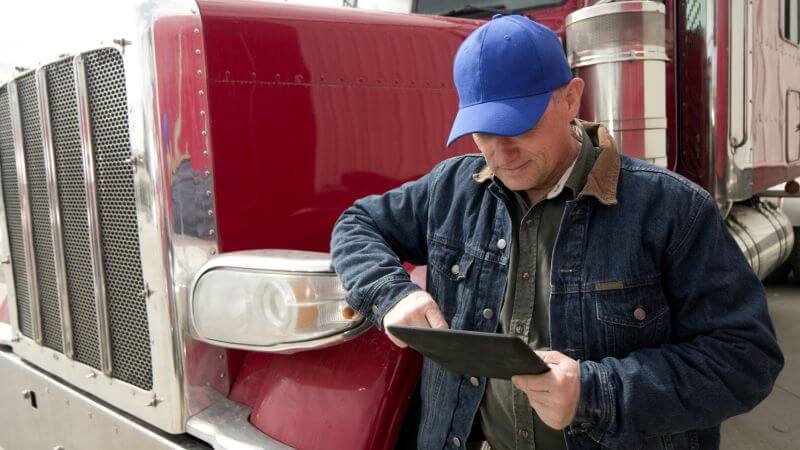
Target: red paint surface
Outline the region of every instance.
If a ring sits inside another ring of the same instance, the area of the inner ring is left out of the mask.
[[[247,354],[229,398],[252,407],[251,422],[270,436],[288,445],[301,449],[337,450],[366,449],[387,450],[393,448],[412,394],[418,382],[422,359],[419,354],[409,349],[401,350],[395,346],[375,328],[359,339],[338,346],[292,355]]]
[[[332,227],[339,215],[359,197],[382,192],[424,175],[438,162],[455,154],[478,151],[468,138],[450,149],[443,147],[458,105],[452,81],[452,59],[459,44],[480,22],[418,15],[408,15],[348,9],[315,8],[277,3],[199,1],[206,54],[210,131],[213,161],[218,239],[222,252],[263,248],[283,248],[328,251]],[[229,373],[235,377],[230,398],[253,406],[252,423],[270,436],[301,449],[392,449],[411,397],[418,382],[421,359],[414,351],[400,351],[374,328],[368,334],[341,346],[290,355],[277,355],[228,351]]]

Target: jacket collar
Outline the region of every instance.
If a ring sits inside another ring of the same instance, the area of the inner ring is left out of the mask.
[[[576,197],[585,195],[592,196],[605,205],[612,205],[617,204],[617,185],[620,169],[620,156],[616,148],[615,142],[604,125],[599,123],[577,120],[578,124],[583,128],[584,132],[580,138],[576,135],[579,140],[584,136],[588,136],[594,145],[600,149],[596,160],[587,177],[584,187]],[[494,172],[488,165],[478,172],[471,175],[477,183],[482,183],[488,180],[494,181]]]

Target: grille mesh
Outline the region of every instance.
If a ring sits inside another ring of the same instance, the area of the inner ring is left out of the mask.
[[[111,350],[115,377],[147,390],[152,389],[152,376],[149,335],[144,290],[134,192],[133,168],[125,161],[132,157],[128,132],[127,105],[123,62],[120,53],[111,49],[104,49],[86,55],[87,80],[89,95],[89,105],[95,154],[95,167],[99,208],[111,337]]]
[[[86,194],[76,97],[73,73],[72,60],[67,60],[48,67],[47,72],[52,134],[55,151],[56,172],[61,215],[64,252],[66,266],[75,359],[83,363],[99,369],[100,364],[92,265],[88,227]]]
[[[5,206],[10,249],[13,262],[13,274],[20,330],[22,334],[28,337],[32,337],[32,328],[30,312],[30,301],[25,262],[24,242],[22,232],[21,211],[19,197],[14,145],[11,124],[9,101],[7,90],[4,86],[0,92],[0,163],[2,174],[2,184]]]
[[[139,230],[134,189],[134,170],[128,161],[131,157],[124,65],[121,54],[116,49],[100,49],[83,55],[86,71],[87,90],[100,235],[100,249],[108,311],[112,377],[148,391],[153,389],[152,362],[145,290],[140,251]],[[101,349],[98,327],[94,272],[89,224],[85,168],[73,61],[68,59],[45,66],[48,87],[49,117],[55,157],[55,174],[63,244],[74,356],[77,362],[101,369]],[[36,274],[39,282],[39,304],[42,318],[44,345],[63,353],[60,304],[56,275],[48,184],[35,74],[30,73],[16,79],[19,94],[23,143],[29,187],[27,194],[31,202]],[[7,87],[0,85],[0,167],[13,265],[20,330],[25,336],[32,337],[29,288],[27,279],[19,187]]]
[[[34,74],[30,74],[18,79],[18,86],[26,167],[29,186],[28,190],[31,204],[33,238],[43,340],[44,346],[63,352],[61,330],[60,309],[58,301],[58,292],[55,273],[49,201],[46,172],[44,162],[44,150],[41,131],[37,92]]]

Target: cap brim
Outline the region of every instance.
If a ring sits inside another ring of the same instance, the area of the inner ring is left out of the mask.
[[[446,145],[450,146],[453,142],[463,136],[473,133],[481,133],[504,136],[513,136],[521,134],[535,126],[546,109],[552,94],[552,91],[532,96],[500,100],[482,103],[462,108],[458,112],[454,122]]]

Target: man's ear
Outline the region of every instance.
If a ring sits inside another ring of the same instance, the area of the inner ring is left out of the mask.
[[[564,90],[564,96],[563,96],[567,110],[569,120],[575,119],[579,113],[584,86],[584,82],[581,78],[575,77],[567,85]]]

